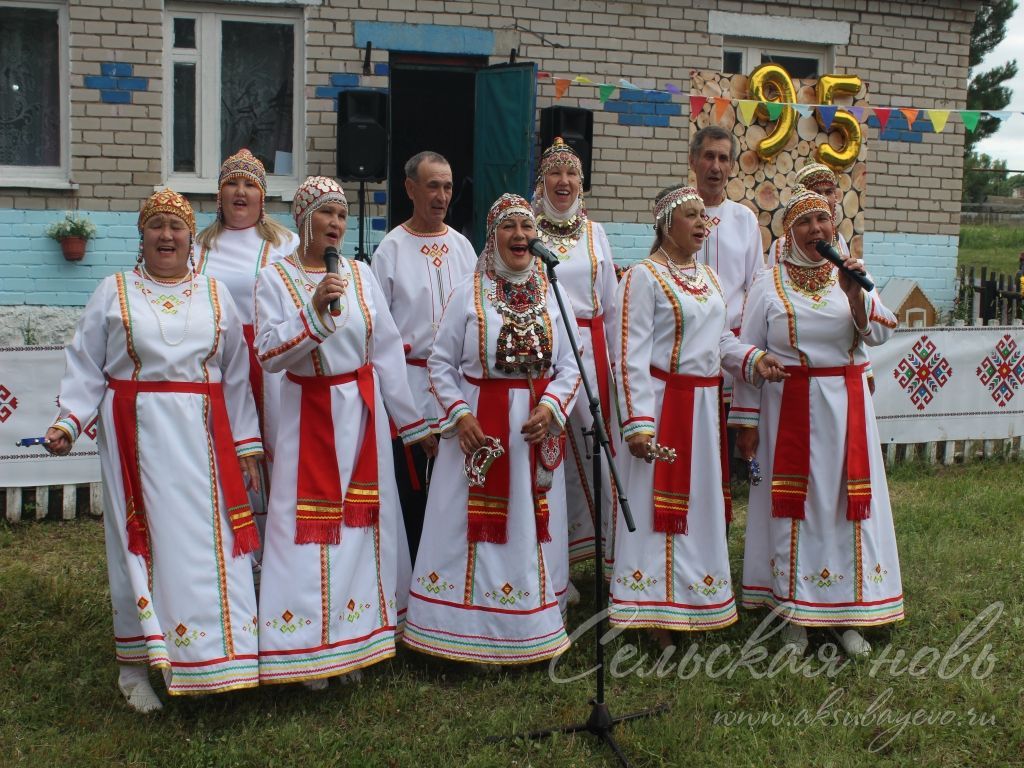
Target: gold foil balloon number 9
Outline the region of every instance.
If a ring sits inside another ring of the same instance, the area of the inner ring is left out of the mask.
[[[791,78],[784,68],[777,64],[768,63],[760,65],[749,76],[749,91],[752,99],[759,102],[755,115],[758,119],[767,121],[777,119],[775,129],[758,143],[756,151],[761,160],[768,160],[782,151],[795,127],[796,117],[795,110],[790,106],[782,106],[797,102],[796,94]],[[761,102],[777,102],[778,106],[766,107]]]
[[[842,136],[843,144],[839,149],[835,149],[828,143],[823,144],[816,150],[816,158],[822,163],[838,171],[848,168],[857,160],[862,144],[862,130],[858,120],[849,112],[837,111],[828,130],[837,132]],[[817,86],[817,94],[818,102],[823,105],[832,105],[837,94],[848,94],[855,97],[862,87],[862,79],[857,76],[835,75],[824,75],[819,78]],[[817,118],[820,126],[825,130],[824,122],[819,112]]]

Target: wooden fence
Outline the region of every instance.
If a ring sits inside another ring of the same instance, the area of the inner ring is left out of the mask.
[[[954,318],[967,324],[996,325],[1015,325],[1024,319],[1024,296],[1021,292],[1021,286],[1019,277],[994,272],[982,267],[976,272],[975,268],[960,266],[957,271]]]

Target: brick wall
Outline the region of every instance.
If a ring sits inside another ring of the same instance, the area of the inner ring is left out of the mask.
[[[403,45],[433,46],[433,52],[486,54],[492,64],[506,60],[510,48],[556,77],[584,76],[613,84],[625,79],[641,90],[620,90],[602,104],[596,87],[576,85],[557,104],[590,108],[595,113],[593,186],[587,203],[595,219],[609,223],[609,232],[625,261],[643,254],[652,193],[686,176],[689,70],[720,68],[722,36],[708,34],[710,10],[756,15],[809,17],[850,23],[850,44],[835,48],[835,71],[859,74],[868,84],[871,103],[884,106],[959,107],[965,100],[968,41],[976,0],[775,0],[672,0],[663,3],[533,0],[513,3],[425,0],[328,0],[304,8],[306,39],[305,103],[307,172],[332,175],[335,165],[335,105],[338,89],[352,86],[388,88],[386,37],[374,40],[373,74],[363,77],[360,29],[385,30]],[[59,211],[74,207],[96,213],[137,211],[140,203],[165,178],[162,166],[163,2],[155,0],[70,0],[70,170],[77,192],[0,188],[0,211]],[[874,264],[889,257],[889,233],[927,236],[947,245],[959,230],[963,125],[952,119],[942,134],[867,129],[870,174],[866,229],[877,234],[867,258]],[[29,248],[0,247],[0,267],[30,266]],[[366,216],[379,220],[385,214],[383,186],[372,186]],[[553,81],[538,85],[538,109],[555,103]],[[215,189],[190,197],[199,211],[213,211]],[[445,28],[444,35],[417,35],[417,24]],[[275,199],[267,206],[277,214],[287,211],[287,203]],[[681,95],[664,94],[665,82],[677,85]],[[0,303],[15,303],[9,294]]]

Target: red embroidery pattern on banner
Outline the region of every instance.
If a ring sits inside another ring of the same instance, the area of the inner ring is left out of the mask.
[[[917,410],[924,410],[953,375],[952,367],[926,335],[922,335],[912,349],[897,365],[893,370],[893,375],[899,385],[910,397],[911,402],[916,406]]]
[[[1004,334],[992,352],[983,359],[976,370],[976,374],[982,385],[986,386],[996,404],[1002,408],[1009,402],[1024,381],[1024,358],[1016,343],[1009,334]]]
[[[0,424],[6,421],[18,407],[18,400],[6,386],[0,385]]]

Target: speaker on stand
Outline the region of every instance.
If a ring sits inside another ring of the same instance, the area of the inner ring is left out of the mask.
[[[342,181],[358,181],[358,205],[359,227],[356,258],[368,263],[369,259],[364,249],[365,235],[364,207],[366,182],[378,182],[386,180],[388,174],[389,122],[388,118],[389,106],[387,92],[370,89],[349,89],[338,92],[337,153],[337,177]]]
[[[580,157],[583,173],[583,190],[589,191],[591,186],[592,149],[593,143],[593,112],[582,108],[559,106],[551,106],[541,109],[541,151],[547,149],[553,142],[555,137],[561,137],[576,153]]]

